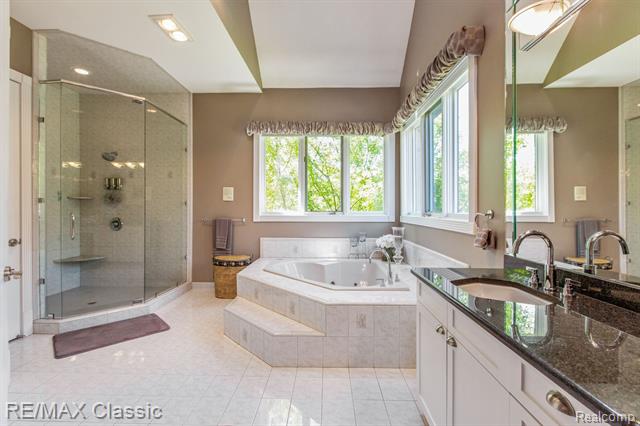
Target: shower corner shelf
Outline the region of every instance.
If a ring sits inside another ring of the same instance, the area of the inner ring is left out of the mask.
[[[67,199],[72,200],[80,200],[78,201],[87,200],[91,200],[95,199],[93,197],[85,196],[67,196]]]
[[[79,255],[81,256],[76,256],[59,259],[53,261],[53,263],[60,264],[69,264],[82,263],[96,261],[100,261],[105,259],[105,256],[93,256]]]

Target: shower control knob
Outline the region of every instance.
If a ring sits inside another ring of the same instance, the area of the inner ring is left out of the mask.
[[[122,229],[123,225],[123,221],[118,217],[113,217],[115,218],[111,219],[110,226],[113,231],[118,231]]]

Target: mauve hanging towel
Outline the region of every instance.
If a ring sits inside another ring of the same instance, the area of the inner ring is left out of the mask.
[[[578,220],[576,223],[576,251],[578,257],[586,257],[586,240],[592,235],[600,230],[600,224],[599,220],[591,219],[586,219],[584,220]],[[594,248],[594,253],[596,256],[599,255],[599,243]]]
[[[215,219],[214,234],[213,238],[214,240],[214,255],[225,255],[232,254],[233,248],[233,221],[229,218],[219,218]]]

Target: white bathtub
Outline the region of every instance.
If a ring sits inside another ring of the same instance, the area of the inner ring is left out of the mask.
[[[265,267],[264,270],[268,272],[333,290],[349,290],[370,291],[393,290],[408,291],[409,287],[405,281],[395,282],[390,285],[384,282],[387,277],[387,262],[375,261],[371,263],[367,260],[300,260],[298,261],[286,261],[276,262]],[[392,263],[392,269],[395,278],[394,266]]]

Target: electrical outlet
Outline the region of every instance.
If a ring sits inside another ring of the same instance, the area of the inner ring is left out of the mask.
[[[574,186],[574,201],[586,201],[587,199],[587,187],[585,186]]]

